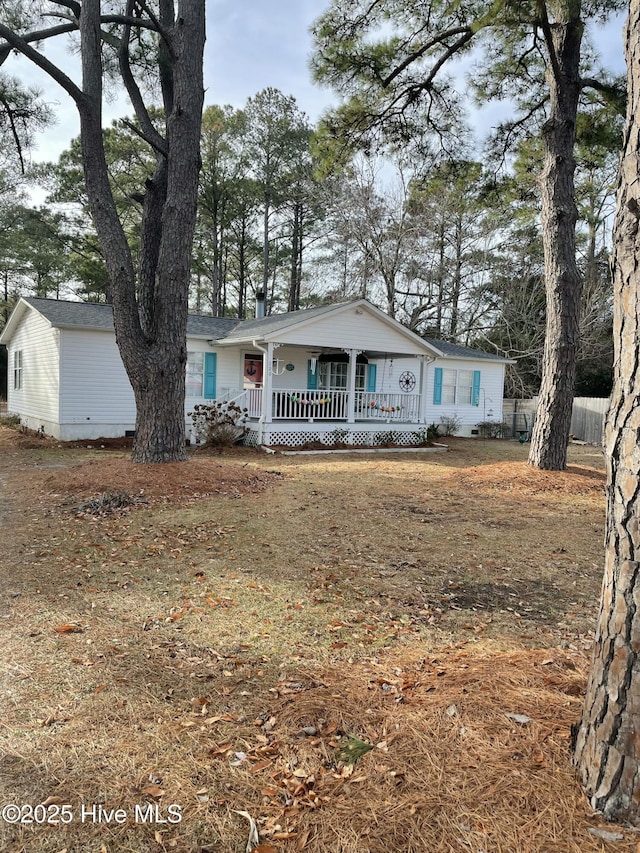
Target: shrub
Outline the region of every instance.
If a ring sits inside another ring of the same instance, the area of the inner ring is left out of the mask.
[[[19,415],[13,414],[7,414],[5,415],[0,415],[0,425],[11,428],[16,428],[20,427],[21,421]]]
[[[235,402],[216,401],[211,404],[198,404],[194,406],[194,411],[187,413],[192,419],[197,440],[206,446],[219,448],[231,446],[241,440],[249,431],[245,424],[248,409],[241,409]]]
[[[444,436],[453,436],[457,434],[461,426],[461,419],[455,415],[450,416],[442,416],[440,419],[440,433]]]
[[[350,433],[349,429],[343,428],[336,428],[326,435],[326,443],[330,445],[347,444]]]
[[[480,437],[485,438],[503,438],[508,432],[509,428],[506,422],[487,420],[476,424],[477,429],[478,428]]]
[[[439,437],[440,433],[440,429],[439,425],[434,422],[427,426],[426,430],[427,440],[431,441],[435,440]]]
[[[424,427],[411,433],[412,440],[412,444],[419,446],[427,446],[438,436],[438,429],[436,425],[433,424],[425,428]]]
[[[403,434],[398,431],[389,430],[387,431],[381,431],[374,434],[372,438],[372,445],[377,446],[391,446],[400,445],[402,442]]]

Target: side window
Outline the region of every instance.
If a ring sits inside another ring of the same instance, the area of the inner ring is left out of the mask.
[[[458,402],[461,404],[472,404],[473,382],[473,371],[469,370],[458,370]]]
[[[186,385],[185,392],[187,397],[195,398],[203,396],[204,352],[187,352],[186,380]]]
[[[478,406],[480,398],[481,371],[477,370],[462,370],[436,367],[434,371],[434,391],[433,400],[434,404],[452,404]]]
[[[456,378],[457,371],[454,369],[449,369],[445,368],[442,372],[442,404],[454,404],[457,402],[456,397]]]
[[[13,386],[14,390],[20,390],[23,386],[23,350],[15,350],[13,356]]]

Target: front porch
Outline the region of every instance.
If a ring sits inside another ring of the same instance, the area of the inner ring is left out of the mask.
[[[343,390],[323,391],[304,389],[273,389],[264,411],[264,388],[251,388],[228,397],[246,412],[248,432],[246,444],[256,445],[297,447],[310,443],[319,443],[329,446],[340,444],[369,447],[390,444],[411,446],[425,442],[426,423],[422,410],[422,395],[360,391],[349,392]]]
[[[291,421],[312,423],[333,421],[351,424],[361,422],[419,424],[425,422],[421,417],[421,394],[409,394],[355,391],[351,393],[343,390],[273,389],[264,407],[265,396],[262,388],[252,388],[239,392],[232,398],[241,408],[246,409],[248,419],[268,423],[276,421]]]
[[[235,403],[245,414],[245,423],[249,430],[248,443],[268,446],[277,445],[295,447],[312,442],[330,445],[342,444],[366,446],[389,444],[421,444],[426,433],[428,365],[433,359],[429,347],[400,340],[388,340],[395,346],[386,351],[372,348],[319,345],[312,339],[308,344],[267,341],[265,346],[255,340],[240,353],[243,366],[243,386],[220,388],[217,398]]]

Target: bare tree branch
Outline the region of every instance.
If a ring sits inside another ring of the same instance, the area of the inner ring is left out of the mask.
[[[448,49],[443,58],[437,64],[436,73],[446,59],[447,59],[468,42],[476,34],[469,26],[464,26],[451,29],[440,34],[435,38],[421,46],[418,50],[407,56],[388,76],[381,81],[381,85],[385,88],[405,70],[410,65],[423,56],[430,50],[437,45],[445,43],[447,39],[453,36],[460,35],[464,37],[455,42],[454,46]],[[432,70],[427,79],[432,80],[435,75]]]
[[[84,104],[84,94],[78,86],[52,62],[29,44],[28,38],[23,38],[4,25],[0,22],[0,36],[9,44],[9,49],[15,49],[33,62],[59,84],[79,106]],[[75,28],[68,24],[62,31],[67,32]],[[4,46],[0,48],[0,52],[4,51]]]
[[[118,59],[121,76],[142,130],[138,135],[149,143],[153,148],[166,157],[167,149],[166,142],[153,125],[139,88],[131,71],[129,45],[130,47],[131,25],[125,24],[118,52]],[[136,0],[127,0],[127,11],[132,10]],[[138,132],[131,124],[131,128]]]

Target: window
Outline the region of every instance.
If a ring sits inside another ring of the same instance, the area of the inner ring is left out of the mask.
[[[203,397],[204,360],[204,352],[188,352],[187,356],[186,377],[186,397]]]
[[[318,389],[323,390],[346,390],[348,383],[348,363],[344,362],[320,362],[318,365]],[[359,363],[356,366],[356,390],[365,391],[365,381],[367,364]]]
[[[444,404],[456,404],[456,393],[457,371],[454,369],[442,369],[442,393],[441,402]]]
[[[462,404],[472,405],[473,395],[473,371],[469,370],[458,370],[458,402]]]
[[[20,390],[23,386],[23,350],[15,350],[13,358],[13,386],[14,390]]]
[[[213,352],[187,352],[187,359],[185,385],[185,393],[187,398],[195,398],[216,399],[217,354]]]
[[[434,389],[433,400],[434,404],[453,405],[479,405],[481,375],[479,370],[461,370],[436,367],[434,374]]]

